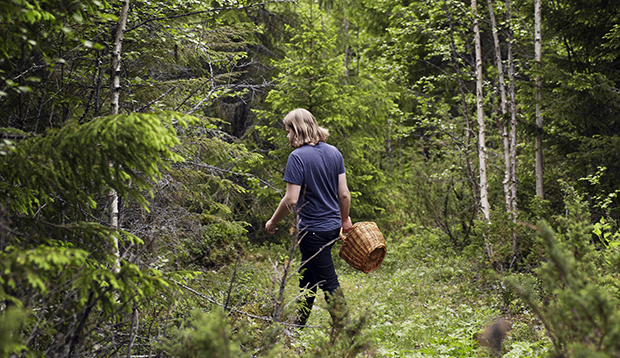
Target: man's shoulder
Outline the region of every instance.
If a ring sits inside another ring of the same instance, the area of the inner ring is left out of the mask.
[[[340,157],[342,156],[340,151],[339,150],[336,146],[323,142],[322,142],[325,146],[325,151],[328,152],[329,152],[338,157]]]
[[[331,144],[325,142],[321,142],[319,143],[320,149],[322,149],[323,151],[338,152],[339,154],[339,151],[337,147]]]

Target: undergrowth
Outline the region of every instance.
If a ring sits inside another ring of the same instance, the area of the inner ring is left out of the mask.
[[[411,227],[397,233],[386,233],[388,253],[381,267],[375,272],[364,274],[348,266],[337,254],[338,246],[334,247],[333,254],[350,317],[336,332],[321,292],[305,329],[301,330],[290,325],[298,292],[296,276],[290,279],[286,288],[283,318],[279,323],[268,321],[274,305],[273,279],[278,279],[276,272],[289,261],[286,247],[257,248],[248,254],[245,261],[205,273],[196,286],[208,291],[209,302],[197,295],[192,305],[196,311],[227,312],[224,328],[218,315],[210,316],[217,337],[229,337],[224,346],[242,347],[244,354],[255,357],[295,357],[486,357],[500,354],[505,357],[533,357],[542,355],[550,347],[535,317],[518,303],[519,299],[512,296],[508,301],[497,294],[500,283],[488,285],[489,275],[463,257],[443,245],[439,234]],[[501,317],[507,320],[511,328],[501,342],[501,351],[497,352],[480,338],[496,319]],[[176,329],[172,341],[184,340],[185,344],[193,345],[186,331]],[[201,322],[201,332],[209,320],[201,316],[192,315],[192,322]]]

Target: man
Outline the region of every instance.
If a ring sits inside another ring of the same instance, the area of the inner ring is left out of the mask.
[[[330,133],[324,128],[320,127],[312,114],[304,109],[295,109],[285,116],[283,122],[288,133],[287,137],[295,150],[289,155],[283,180],[287,183],[286,193],[270,220],[266,223],[265,228],[269,234],[275,233],[277,223],[294,210],[298,215],[296,223],[298,225],[303,268],[300,287],[316,293],[318,285],[325,293],[328,302],[340,287],[331,256],[331,249],[341,230],[346,233],[352,230],[352,224],[349,213],[351,199],[347,184],[343,157],[336,147],[325,143]],[[313,294],[302,298],[296,324],[305,325],[309,317],[315,298]]]

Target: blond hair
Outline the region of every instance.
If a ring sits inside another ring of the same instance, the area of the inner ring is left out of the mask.
[[[292,131],[293,135],[291,140],[291,144],[295,149],[306,144],[317,144],[320,142],[324,142],[329,138],[329,133],[327,129],[319,126],[313,115],[306,109],[299,108],[290,112],[284,117],[283,122],[286,127]]]

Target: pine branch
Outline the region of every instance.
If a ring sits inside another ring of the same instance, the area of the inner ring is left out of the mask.
[[[19,133],[14,133],[0,132],[0,139],[12,139],[16,140],[21,139],[26,139],[34,135],[26,133],[25,134]]]
[[[188,163],[198,167],[220,172],[225,173],[241,176],[245,176],[253,178],[258,180],[262,183],[271,188],[275,190],[281,195],[281,189],[277,188],[269,182],[254,175],[248,173],[236,172],[205,164],[194,162],[188,162]]]
[[[171,92],[179,87],[179,85],[177,85],[175,86],[170,88],[165,92],[159,96],[159,97],[144,105],[137,110],[137,112],[143,112],[147,110],[150,106],[156,103],[162,99]]]

